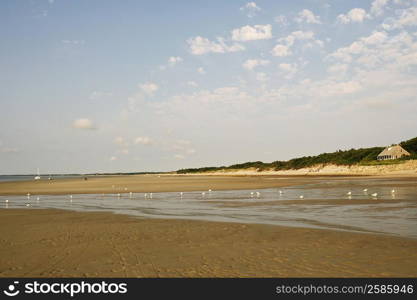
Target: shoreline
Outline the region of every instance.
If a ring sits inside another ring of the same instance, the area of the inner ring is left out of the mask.
[[[0,209],[0,220],[0,277],[417,277],[417,240],[407,238],[375,234],[270,225],[163,219],[147,219],[109,213],[82,212],[48,209],[31,210],[21,209]]]
[[[136,193],[161,192],[182,192],[216,190],[248,190],[255,189],[276,188],[292,186],[318,182],[325,179],[326,181],[341,180],[348,178],[353,180],[366,178],[373,179],[379,179],[392,178],[393,180],[407,178],[416,179],[416,176],[406,175],[380,175],[376,176],[364,175],[324,175],[320,174],[312,175],[295,175],[255,174],[236,174],[232,173],[224,174],[219,174],[201,174],[149,175],[127,175],[103,177],[90,177],[87,181],[82,178],[72,179],[68,179],[29,181],[10,181],[0,182],[0,195],[6,196],[33,194],[43,195],[82,194],[104,194],[127,193],[132,192]]]

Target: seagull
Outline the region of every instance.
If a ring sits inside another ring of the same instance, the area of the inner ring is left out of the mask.
[[[144,197],[147,198],[147,193],[146,194],[145,192]]]
[[[364,190],[363,188],[363,192],[367,192],[369,190],[365,188]]]
[[[200,193],[203,195],[201,196],[205,196],[205,192]]]
[[[251,195],[252,198],[254,194],[253,192],[250,193]]]
[[[129,194],[130,198],[132,198],[132,194],[134,193],[130,192]]]
[[[28,207],[31,205],[28,203],[25,205]]]
[[[71,195],[70,195],[70,200],[71,204],[73,200],[73,196]]]
[[[150,193],[150,198],[154,197],[153,196],[153,193]]]
[[[305,197],[302,195],[300,195],[299,198],[302,199]]]
[[[283,193],[282,190],[279,190],[279,193],[282,194]]]
[[[376,197],[378,196],[378,193],[375,193],[371,194],[371,196]]]
[[[182,197],[183,196],[183,192],[180,192],[180,196]]]
[[[37,201],[41,200],[40,199],[40,197],[37,197]]]
[[[350,196],[351,194],[352,196],[352,192],[350,191],[346,194]]]
[[[391,192],[393,195],[396,191],[393,189],[392,191],[391,189]]]
[[[120,198],[120,193],[117,194],[118,198]]]
[[[210,193],[213,191],[210,189],[207,191]]]
[[[5,203],[9,203],[9,200],[7,199],[6,198]]]
[[[256,192],[257,197],[260,197],[260,192]]]

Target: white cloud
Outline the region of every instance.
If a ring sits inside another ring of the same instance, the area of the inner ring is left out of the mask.
[[[376,0],[372,2],[371,6],[371,10],[370,10],[373,15],[378,16],[383,14],[385,7],[389,1],[390,0]]]
[[[140,89],[145,93],[148,95],[152,96],[159,88],[157,84],[151,82],[147,82],[143,84],[141,84],[139,85]]]
[[[152,144],[152,142],[151,138],[147,137],[148,136],[144,136],[142,137],[138,137],[134,140],[134,144],[137,144],[148,145]]]
[[[272,26],[269,24],[265,25],[256,25],[252,26],[248,25],[232,30],[232,40],[237,41],[248,41],[257,40],[268,39],[272,38]]]
[[[375,46],[384,42],[387,38],[386,32],[382,31],[373,32],[370,36],[363,37],[352,43],[347,47],[343,47],[338,49],[329,56],[341,60],[345,62],[352,62],[352,55],[357,55],[362,54],[368,50],[367,46]]]
[[[248,70],[253,70],[255,67],[260,66],[264,66],[270,63],[268,60],[258,59],[248,59],[242,64],[243,68],[247,69]]]
[[[368,18],[369,19],[370,17],[363,8],[353,8],[346,14],[339,14],[337,18],[339,22],[343,24],[354,23],[361,23],[366,19]]]
[[[223,38],[217,38],[217,42],[211,41],[208,39],[200,36],[196,36],[198,37],[191,38],[187,40],[189,47],[190,52],[195,55],[202,55],[208,53],[222,53],[242,51],[245,50],[245,47],[239,44],[235,44],[229,45],[226,44]]]
[[[327,69],[327,72],[335,74],[342,74],[346,73],[347,69],[348,69],[348,65],[346,64],[332,64],[334,65],[330,65]]]
[[[286,79],[290,79],[297,73],[298,69],[297,64],[294,64],[282,63],[278,65],[278,66],[280,70],[286,73],[285,76]]]
[[[303,22],[311,24],[321,24],[320,17],[316,15],[311,11],[307,9],[304,9],[298,13],[298,15],[295,19],[296,22],[299,23],[303,23]]]
[[[205,68],[199,67],[197,70],[198,73],[202,75],[206,74],[206,71],[203,69]]]
[[[417,24],[417,7],[411,7],[407,9],[405,9],[397,10],[397,17],[395,18],[387,18],[382,25],[382,27],[386,30],[402,29],[403,28],[407,26],[416,26]]]
[[[319,40],[315,40],[314,36],[314,32],[310,31],[295,31],[286,37],[278,39],[279,44],[274,47],[272,51],[271,50],[272,55],[282,57],[288,56],[292,54],[290,48],[294,45],[295,41],[299,40],[304,41],[308,40],[312,40],[314,41],[316,45],[322,46],[323,42]]]
[[[247,14],[247,16],[251,18],[255,16],[257,12],[261,11],[261,8],[254,2],[248,2],[247,4],[240,8],[241,11],[245,11]]]
[[[283,57],[291,55],[291,51],[290,51],[289,47],[284,45],[278,44],[272,49],[271,54],[274,56]]]
[[[182,62],[183,60],[182,58],[177,56],[178,57],[171,56],[170,58],[169,56],[168,63],[172,66],[173,66],[177,64],[178,63]]]
[[[275,16],[274,21],[282,26],[287,26],[289,24],[287,19],[286,16],[282,15],[280,15],[276,17]]]
[[[80,129],[96,129],[93,123],[90,119],[86,118],[79,118],[81,119],[77,119],[74,121],[72,126],[75,128]]]

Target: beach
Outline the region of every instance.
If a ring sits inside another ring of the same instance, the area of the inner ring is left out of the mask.
[[[0,277],[7,277],[417,277],[417,239],[367,231],[361,232],[348,226],[335,226],[336,230],[307,227],[300,226],[294,227],[236,222],[222,222],[173,218],[133,216],[108,212],[79,212],[71,208],[63,210],[41,207],[30,209],[19,209],[4,204],[0,210]],[[0,195],[60,195],[69,201],[66,194],[110,194],[107,204],[113,202],[112,194],[134,192],[139,193],[154,192],[154,199],[145,200],[140,193],[137,200],[129,200],[128,193],[123,200],[133,204],[145,205],[144,211],[166,200],[157,200],[166,192],[190,191],[189,202],[198,196],[204,205],[202,193],[190,192],[213,190],[224,196],[232,190],[281,188],[289,194],[295,185],[307,185],[320,182],[341,184],[343,190],[364,177],[328,176],[287,176],[265,175],[260,176],[170,175],[135,175],[129,176],[82,178],[71,179],[10,182],[0,182]],[[305,205],[311,205],[313,212],[323,205],[342,208],[351,206],[352,201],[347,198],[336,200],[304,199],[269,202],[282,210],[292,206],[294,210],[305,210]],[[236,209],[267,205],[265,198],[259,200],[239,203],[230,200],[212,201],[215,209]],[[401,205],[406,202],[413,209],[415,201],[411,198],[407,200],[362,198],[355,201],[356,205]],[[400,191],[406,191],[415,186],[415,177],[405,178],[384,178]],[[173,207],[187,204],[176,193],[172,203]],[[370,189],[381,188],[379,181],[368,181]],[[85,196],[78,195],[74,203],[83,204]]]
[[[106,176],[98,176],[88,177],[88,181],[82,177],[74,179],[42,180],[4,182],[0,182],[0,195],[26,195],[27,193],[34,194],[81,194],[120,193],[135,192],[139,193],[156,192],[207,191],[208,189],[217,190],[250,189],[258,189],[274,187],[280,187],[301,184],[321,179],[324,177],[317,176],[313,178],[305,176],[284,176],[230,175],[155,175]],[[338,177],[332,177],[336,180]]]
[[[0,214],[0,277],[7,277],[417,277],[417,240],[379,235],[276,226],[178,220],[143,219],[108,213],[85,213],[57,210],[43,210],[1,209]]]

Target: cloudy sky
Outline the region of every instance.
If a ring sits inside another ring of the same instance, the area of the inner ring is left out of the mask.
[[[334,1],[314,0],[295,1],[259,0],[255,2],[241,1],[171,1],[29,0],[25,1],[3,0],[0,4],[0,174],[35,173],[38,166],[42,173],[137,171],[165,171],[188,167],[221,165],[260,160],[267,162],[355,147],[382,146],[417,136],[417,0]]]

